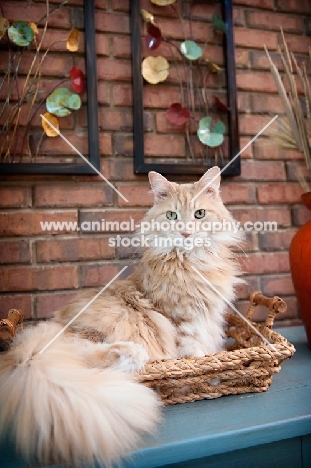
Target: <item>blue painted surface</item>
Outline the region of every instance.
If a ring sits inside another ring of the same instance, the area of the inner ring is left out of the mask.
[[[268,392],[256,394],[233,395],[213,400],[207,400],[186,404],[165,407],[163,422],[156,436],[145,437],[143,448],[132,453],[131,459],[118,466],[125,468],[152,468],[214,456],[263,444],[304,436],[311,434],[311,352],[308,348],[304,330],[301,326],[277,330],[296,346],[296,352],[292,359],[284,362],[280,373],[274,376],[272,384]],[[0,446],[0,466],[7,468],[23,468],[27,465],[18,458],[6,443]]]

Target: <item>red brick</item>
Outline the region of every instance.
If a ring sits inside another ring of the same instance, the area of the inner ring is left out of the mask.
[[[118,200],[118,206],[148,206],[148,207],[153,205],[153,196],[150,192],[150,185],[126,185],[120,184],[117,188],[129,201],[129,203],[125,202],[119,195]]]
[[[251,10],[246,12],[246,16],[248,25],[252,27],[268,30],[275,30],[279,31],[282,27],[284,31],[291,32],[296,32],[300,33],[302,30],[302,18],[297,16],[292,16],[287,14],[283,14],[272,12]]]
[[[240,254],[242,252],[248,253],[249,252],[256,252],[259,250],[258,245],[258,233],[254,231],[249,231],[251,232],[245,232],[245,239],[242,243],[241,245],[232,247],[232,251]],[[228,209],[231,210],[231,208]]]
[[[244,5],[249,6],[253,8],[258,8],[269,9],[274,10],[274,0],[234,0],[234,5]]]
[[[23,105],[21,109],[19,120],[20,127],[26,126],[28,122],[30,117],[33,113],[33,109],[31,112],[31,107],[29,103]],[[42,104],[40,108],[39,106],[37,112],[34,116],[31,121],[32,127],[39,127],[41,132],[41,125],[42,119],[40,114],[46,111],[45,104]],[[74,127],[74,115],[73,113],[66,117],[62,117],[61,122],[61,127],[62,131],[70,129],[71,131]],[[52,80],[49,79],[45,80],[41,80],[40,91],[46,92],[47,94],[55,87],[55,83],[59,83],[59,80]],[[19,137],[20,147],[23,139],[23,135],[20,131]],[[3,87],[1,92],[6,95],[7,90]],[[3,125],[4,123],[4,113],[0,120]],[[56,141],[61,142],[61,138],[57,138],[52,140]],[[7,110],[11,110],[12,102]],[[21,153],[19,147],[17,149],[17,153]]]
[[[289,259],[288,252],[280,252],[264,253],[249,253],[247,259],[242,259],[242,267],[247,274],[256,274],[275,273],[288,272],[290,268],[289,265]]]
[[[108,7],[108,0],[95,0],[95,8],[107,9]],[[83,4],[83,0],[82,0],[82,4]]]
[[[109,263],[109,264],[80,265],[80,269],[81,287],[95,287],[97,286],[102,287],[114,278],[121,269],[123,265]],[[122,277],[127,276],[129,271],[125,270],[124,275],[120,276]]]
[[[142,43],[141,55],[144,58],[148,56],[155,56],[155,57],[160,55],[164,57],[172,64],[177,62],[181,64],[182,62],[182,57],[178,50],[175,49],[170,43],[162,41],[161,46],[154,50],[149,49],[147,41],[143,40]],[[210,53],[217,56],[217,65],[223,63],[223,53],[220,49],[216,52],[214,48]],[[117,52],[121,58],[122,49],[119,45]],[[124,50],[124,59],[126,56],[126,50]],[[205,52],[203,50],[203,57],[205,56]],[[209,58],[212,60],[212,57]],[[130,56],[131,54],[127,55]]]
[[[153,135],[147,134],[145,138],[145,156],[166,157],[174,158],[177,157],[185,157],[185,140],[183,136],[161,135]]]
[[[249,146],[248,143],[250,142],[251,138],[240,137],[240,150],[244,152],[241,153],[241,158],[246,159],[251,159],[253,156],[253,144],[250,144]],[[245,148],[247,144],[248,146],[245,150],[243,150],[244,146]]]
[[[277,47],[277,38],[278,34],[275,32],[257,30],[253,29],[243,28],[235,28],[234,32],[235,44],[238,47],[253,48],[262,49],[264,43],[268,49],[273,49],[274,51]]]
[[[52,52],[48,54],[41,66],[42,75],[52,76],[64,77],[64,72],[69,73],[70,69],[74,64],[73,57],[65,55],[56,54]],[[25,52],[23,55],[23,59],[20,65],[19,72],[22,74],[28,74],[31,64],[33,60],[33,55],[29,52]],[[7,66],[6,63],[0,62],[0,70],[5,71]]]
[[[288,12],[298,13],[305,14],[311,13],[311,6],[309,0],[300,0],[302,1],[298,2],[295,0],[277,0],[277,5],[279,9]]]
[[[257,221],[263,222],[276,222],[279,227],[287,227],[291,225],[291,216],[289,208],[281,207],[276,208],[262,207],[255,207],[239,208],[232,207],[230,210],[235,219],[243,223],[250,221],[254,223]]]
[[[293,208],[292,211],[293,225],[296,226],[301,226],[305,224],[307,222],[311,220],[311,211],[306,208],[306,207],[302,205]]]
[[[251,63],[253,69],[266,69],[270,71],[270,66],[268,58],[264,51],[251,51]],[[278,52],[274,52],[269,50],[269,54],[273,62],[281,74],[281,76],[284,71],[284,66],[281,58]],[[302,53],[300,54],[295,53],[295,57],[298,63],[306,62],[307,58],[306,51],[302,51]],[[296,80],[298,92],[301,93],[302,91],[302,87],[300,81]],[[285,87],[288,88],[286,80],[285,82]]]
[[[302,177],[307,181],[311,182],[310,178],[311,176],[305,164],[305,162],[299,163],[301,162],[287,162],[286,164],[287,168],[287,172],[288,180],[291,181],[297,181]]]
[[[105,34],[96,33],[95,37],[96,47],[96,51],[97,55],[109,56],[110,52],[109,39],[109,37]]]
[[[143,96],[144,108],[155,108],[168,109],[172,103],[177,102],[181,103],[181,92],[179,87],[175,87],[155,86],[144,86]]]
[[[236,6],[233,6],[233,22],[234,26],[245,26],[245,12],[243,8],[240,8]]]
[[[83,0],[71,0],[70,3],[70,5],[75,5],[82,6],[83,4]],[[63,3],[63,0],[50,0],[49,3],[52,4],[58,4]],[[38,3],[42,2],[42,0],[33,0],[34,3]],[[95,0],[98,1],[102,1],[100,0]]]
[[[31,263],[31,250],[29,241],[23,240],[18,241],[10,241],[0,242],[0,263]]]
[[[140,7],[146,9],[153,14],[160,17],[163,16],[173,18],[178,18],[178,13],[179,9],[177,8],[163,8],[156,5],[153,5],[150,0],[141,0]],[[122,0],[112,0],[117,3],[122,3]]]
[[[108,238],[93,238],[77,238],[53,240],[47,240],[37,241],[36,245],[37,259],[38,263],[45,262],[54,262],[73,261],[106,259],[113,258],[115,254],[115,250],[113,247],[109,247]]]
[[[8,268],[3,271],[0,280],[0,291],[24,291],[47,290],[78,288],[78,272],[76,266],[60,266],[46,267],[42,268],[33,266],[33,267]]]
[[[59,293],[59,292],[44,294],[37,294],[36,299],[36,318],[44,319],[48,318],[52,318],[54,316],[54,312],[59,309],[66,305],[80,293],[76,291],[72,291],[70,292],[63,292]]]
[[[258,199],[260,204],[267,204],[286,203],[284,204],[292,203],[296,203],[300,201],[300,197],[303,192],[300,184],[290,183],[285,185],[281,184],[268,184],[258,187]]]
[[[21,20],[21,11],[23,21],[29,22],[33,22],[37,23],[46,13],[46,5],[32,5],[23,1],[19,2],[10,0],[1,2],[2,9],[5,16],[7,18],[11,21],[17,21]],[[70,28],[70,12],[68,8],[64,7],[53,12],[49,17],[48,26]],[[44,19],[39,26],[39,30],[43,28],[44,23]]]
[[[95,27],[97,31],[102,31],[106,33],[108,32],[115,33],[130,34],[130,25],[129,16],[127,15],[115,13],[100,11],[95,11]]]
[[[99,122],[100,128],[106,131],[111,130],[122,132],[133,132],[133,120],[132,111],[127,109],[125,110],[118,110],[103,108],[99,108]]]
[[[277,143],[267,139],[259,137],[254,143],[254,155],[256,159],[264,159],[281,160],[304,159],[301,153],[295,150],[284,149],[280,147]]]
[[[259,287],[259,278],[257,277],[247,277],[247,282],[239,285],[236,288],[236,292],[237,296],[236,296],[238,300],[243,299],[248,299],[251,292],[261,289]]]
[[[260,50],[262,51],[252,51],[250,52],[251,60],[251,65],[253,69],[261,68],[270,70],[270,67],[268,58],[264,50]],[[280,56],[278,52],[271,51],[268,47],[269,52],[269,56],[270,55],[273,62],[277,67],[279,71],[283,71],[284,67]]]
[[[133,102],[133,99],[132,86],[127,84],[118,84],[113,86],[112,91],[112,97],[113,105],[116,106],[132,106]]]
[[[181,134],[185,135],[185,125],[178,126],[169,122],[166,116],[166,112],[162,112],[158,111],[155,116],[156,120],[156,129],[158,134],[162,133],[171,134],[171,135],[176,134]],[[190,133],[194,133],[195,131],[195,123],[190,121]]]
[[[211,4],[205,3],[206,4],[201,4],[198,2],[187,4],[186,2],[183,6],[183,17],[189,19],[201,21],[207,19],[211,22],[213,14],[221,15],[220,5],[216,3],[215,4],[211,2]]]
[[[250,111],[250,93],[245,93],[239,92],[237,97],[237,101],[238,109],[239,113],[244,112]]]
[[[129,36],[116,36],[112,38],[112,46],[113,56],[116,58],[130,58],[131,56],[131,37]]]
[[[224,203],[229,204],[237,204],[244,203],[249,204],[256,203],[256,194],[255,187],[250,185],[246,185],[229,183],[223,182],[221,188],[221,196]]]
[[[270,112],[281,114],[279,113],[284,113],[284,108],[280,98],[278,95],[277,95],[256,94],[252,96],[252,111],[255,113],[267,112],[272,113]]]
[[[111,134],[107,134],[101,133],[99,135],[99,140],[100,154],[103,155],[107,155],[109,156],[113,154],[112,147],[112,138]],[[101,173],[107,178],[108,178],[107,173],[101,169]],[[91,180],[95,180],[93,175]],[[101,165],[105,163],[101,162]],[[101,180],[103,179],[99,179],[97,180]]]
[[[252,135],[253,137],[264,128],[265,125],[268,124],[272,117],[268,116],[258,115],[241,115],[239,119],[240,134],[245,135]],[[274,121],[264,132],[262,135],[267,136],[271,131],[273,127],[274,129],[276,124]]]
[[[270,73],[263,73],[251,71],[252,72],[246,71],[239,71],[237,74],[237,85],[238,89],[246,90],[250,91],[271,92],[277,92],[273,77]]]
[[[298,53],[307,53],[309,49],[311,46],[311,37],[298,35],[288,34],[286,36],[286,40],[288,47],[288,48],[291,52]]]
[[[136,259],[140,258],[141,254],[140,248],[136,246],[137,247],[135,247],[131,245],[127,246],[127,244],[122,244],[118,246],[117,247],[117,255],[118,259],[129,259],[130,262],[133,262],[134,259]],[[120,236],[125,239],[128,236],[124,235]]]
[[[183,24],[183,31],[179,21],[173,21],[167,18],[161,18],[158,23],[159,26],[164,37],[169,37],[173,39],[182,40],[186,37],[193,37],[195,41],[201,43],[202,45],[206,43],[207,38],[210,38],[209,42],[214,42],[213,38],[212,25],[202,22],[192,21],[192,35],[190,29],[190,25],[188,21]]]
[[[4,186],[0,187],[0,207],[10,208],[15,207],[22,208],[31,207],[32,203],[31,196],[31,187],[15,186],[9,185],[11,186]]]
[[[132,82],[132,65],[130,60],[116,60],[108,58],[103,58],[99,57],[97,60],[97,69],[98,79],[103,79],[109,81],[123,81]]]
[[[243,49],[235,48],[235,58],[236,66],[239,70],[239,68],[247,67],[249,64],[249,52],[247,49]]]
[[[70,178],[63,178],[58,176],[56,181],[62,181],[69,182],[67,181],[82,182],[98,182],[103,183],[103,178],[98,175],[75,175]],[[107,159],[101,158],[100,163],[100,168],[99,170],[101,174],[105,176],[106,179],[110,180],[111,168],[110,170],[111,162]],[[99,134],[100,142],[100,152],[102,156],[107,149],[101,144],[102,137],[108,137],[107,139],[105,138],[102,141],[106,140],[111,147],[111,134]]]
[[[285,230],[279,230],[275,232],[260,232],[258,236],[259,242],[260,250],[267,251],[284,250],[288,251],[291,241],[297,230],[298,229],[287,229]]]
[[[75,150],[65,141],[60,136],[55,138],[45,138],[42,143],[40,147],[40,154],[45,155],[74,155],[75,158],[80,158]],[[69,142],[83,154],[88,154],[88,134],[76,134],[72,132],[62,132]],[[35,148],[40,138],[40,134],[34,135],[34,143]]]
[[[97,83],[97,89],[98,103],[104,105],[110,105],[110,84],[105,82],[101,82],[101,81]]]
[[[64,29],[60,29],[60,24],[57,29],[48,28],[44,36],[41,47],[43,52],[50,48],[53,53],[58,52],[66,52],[67,58],[71,57],[66,48],[66,44],[68,36],[69,30]],[[84,51],[84,34],[81,34],[79,42],[79,52]],[[46,56],[43,63],[45,63],[50,53],[49,51],[47,58]],[[51,48],[51,43],[53,45]],[[56,39],[57,36],[57,41]]]
[[[117,155],[128,156],[132,156],[134,151],[134,144],[132,135],[116,135],[115,138],[115,145],[114,147],[116,156]]]
[[[137,225],[141,220],[145,214],[145,210],[119,210],[111,209],[113,210],[87,211],[80,211],[80,225],[85,222],[90,223],[99,223],[100,230],[98,231],[98,224],[94,224],[93,232],[114,232],[118,232],[117,229],[111,227],[111,225],[105,223],[118,222],[120,226],[120,232],[124,232],[126,227],[127,227],[126,223],[131,223],[131,217],[134,221],[134,224]],[[129,226],[131,229],[131,224]],[[88,226],[89,224],[85,225]]]
[[[15,295],[0,295],[0,319],[7,317],[9,310],[13,308],[21,310],[23,314],[24,319],[30,319],[32,316],[32,295],[28,294],[22,295],[13,294]]]
[[[112,10],[119,11],[129,12],[130,7],[129,2],[124,2],[124,0],[112,0],[111,2],[111,6]]]
[[[0,213],[0,236],[13,236],[36,235],[47,235],[59,233],[59,230],[43,231],[39,222],[77,222],[78,218],[77,215],[77,211],[73,210],[67,211],[58,211],[52,210],[50,211],[35,211],[27,212],[25,211]],[[63,230],[62,234],[73,231],[67,231]]]
[[[276,296],[291,295],[295,293],[291,277],[290,275],[283,275],[276,277],[269,277],[271,276],[261,278],[261,290],[263,294],[269,296],[273,296],[278,295]]]
[[[242,180],[249,181],[253,180],[260,181],[272,181],[270,180],[285,181],[286,179],[286,175],[284,163],[279,162],[257,161],[244,161],[241,167],[242,170],[240,178]],[[266,186],[263,186],[262,189],[264,191]]]
[[[55,185],[52,187],[39,185],[35,187],[35,205],[39,207],[52,207],[57,206],[64,207],[87,206],[104,206],[112,203],[112,189],[104,185],[101,187],[93,186],[91,189],[89,186],[65,185]]]
[[[118,158],[115,159],[111,168],[111,173],[110,180],[113,181],[117,180],[126,181],[147,181],[147,175],[144,176],[141,174],[138,175],[134,173],[133,166],[133,158],[123,159]]]

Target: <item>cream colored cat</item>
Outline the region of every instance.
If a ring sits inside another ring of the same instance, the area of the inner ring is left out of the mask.
[[[127,279],[116,281],[99,296],[71,325],[71,331],[95,334],[102,342],[94,343],[79,337],[78,333],[64,333],[40,354],[44,347],[95,295],[97,291],[87,290],[68,305],[55,313],[55,320],[24,330],[15,340],[10,351],[0,356],[0,430],[13,432],[17,448],[26,458],[44,463],[70,463],[75,465],[97,462],[109,464],[136,447],[141,433],[152,431],[159,418],[160,403],[153,391],[136,382],[131,374],[141,369],[148,360],[206,355],[223,349],[225,300],[233,302],[235,294],[234,289],[239,280],[239,265],[229,249],[240,241],[241,231],[230,230],[213,232],[202,228],[204,222],[225,221],[230,224],[233,219],[222,203],[219,193],[220,176],[218,167],[213,167],[197,183],[180,185],[168,182],[161,174],[150,172],[149,177],[155,201],[143,220],[145,249],[139,269]]]

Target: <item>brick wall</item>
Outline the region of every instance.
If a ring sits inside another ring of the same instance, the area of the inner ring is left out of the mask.
[[[129,0],[97,0],[96,5],[98,88],[101,164],[102,173],[131,201],[126,203],[98,177],[84,176],[1,176],[0,199],[0,255],[2,266],[0,281],[0,317],[5,315],[10,307],[21,308],[27,318],[46,318],[77,293],[77,289],[101,286],[111,279],[123,265],[135,265],[135,252],[122,247],[108,247],[109,232],[88,234],[42,232],[39,221],[50,221],[126,220],[131,216],[138,222],[152,201],[146,175],[133,175],[132,100],[129,22]],[[238,221],[277,221],[280,229],[275,233],[251,233],[246,250],[247,256],[243,260],[247,284],[239,289],[239,307],[245,311],[247,294],[256,288],[268,295],[279,294],[287,300],[288,308],[282,323],[299,323],[297,306],[289,271],[288,247],[297,228],[310,218],[310,213],[300,205],[301,190],[296,178],[297,169],[302,163],[300,155],[293,151],[284,151],[273,145],[266,132],[242,156],[242,176],[224,179],[222,188],[223,198]],[[271,77],[263,49],[263,43],[273,52],[277,48],[280,25],[284,29],[290,48],[302,59],[311,43],[311,3],[307,0],[234,0],[234,12],[238,94],[241,146],[245,145],[275,113],[281,112],[282,108]],[[160,151],[150,132],[146,146],[151,155]],[[148,104],[151,108],[158,105],[156,96],[150,95]],[[58,20],[57,29],[70,27],[65,17],[63,26]],[[163,134],[161,148],[169,139],[169,135]],[[61,64],[62,55],[53,54]],[[183,181],[180,176],[171,180]],[[30,8],[37,8],[34,0]],[[152,118],[147,125],[154,125]],[[68,4],[82,3],[76,0]]]

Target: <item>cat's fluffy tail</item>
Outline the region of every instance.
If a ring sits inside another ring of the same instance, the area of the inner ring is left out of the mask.
[[[53,338],[60,329],[59,325],[52,323],[43,323],[33,328],[24,330],[16,339],[10,351],[0,357],[0,432],[13,433],[17,450],[29,460],[34,460],[41,463],[67,463],[77,466],[83,463],[92,464],[97,461],[109,465],[136,447],[142,433],[152,431],[159,418],[160,403],[152,391],[140,384],[134,382],[130,376],[122,372],[108,369],[99,369],[87,368],[74,340],[61,336],[43,352],[39,354],[42,348]]]

